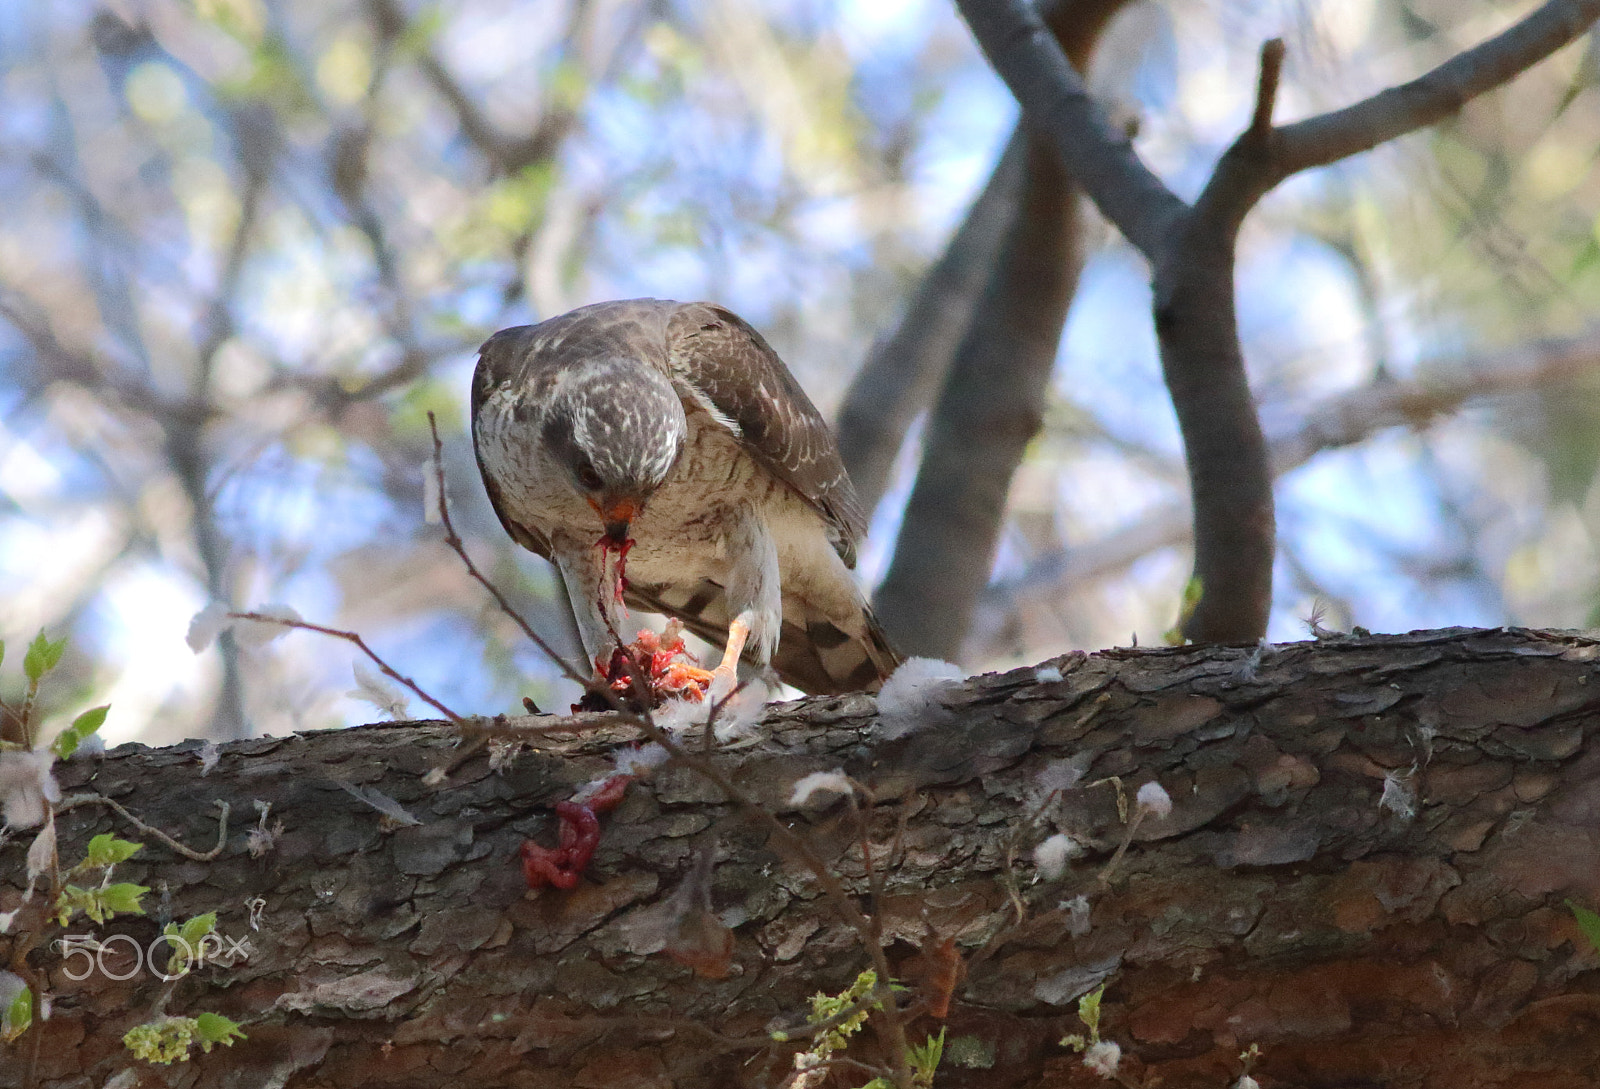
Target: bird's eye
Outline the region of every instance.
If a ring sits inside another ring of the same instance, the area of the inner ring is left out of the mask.
[[[577,470],[577,479],[584,488],[590,490],[597,490],[601,487],[603,482],[599,474],[591,464],[584,463]]]

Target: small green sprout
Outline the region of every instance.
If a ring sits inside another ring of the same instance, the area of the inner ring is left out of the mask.
[[[1099,1029],[1101,999],[1106,985],[1102,984],[1099,988],[1080,997],[1078,1004],[1078,1016],[1089,1030],[1089,1034],[1087,1038],[1079,1034],[1068,1035],[1060,1041],[1060,1045],[1070,1047],[1079,1052],[1100,1042]]]
[[[24,672],[31,683],[36,686],[42,678],[59,664],[67,644],[67,638],[63,637],[53,642],[47,639],[42,629],[29,645],[24,660]]]
[[[1585,936],[1596,951],[1600,951],[1600,914],[1581,906],[1569,898],[1564,902],[1574,916]]]
[[[70,758],[85,739],[96,733],[103,724],[109,711],[109,704],[87,710],[76,717],[71,725],[61,731],[52,742],[50,747],[56,758],[64,760]]]
[[[169,1017],[133,1027],[124,1035],[123,1042],[136,1058],[163,1065],[188,1060],[191,1046],[197,1041],[203,1051],[208,1053],[216,1043],[231,1047],[234,1039],[247,1039],[237,1022],[214,1013],[203,1013],[195,1017]]]
[[[0,1015],[0,1039],[8,1043],[26,1032],[32,1022],[32,992],[28,986],[22,985],[12,996],[10,1001]],[[7,973],[14,982],[17,978]]]
[[[195,959],[206,938],[214,932],[217,918],[216,913],[212,912],[193,917],[181,924],[169,922],[162,931],[172,949],[166,970],[168,977],[184,974],[188,969],[190,962]]]

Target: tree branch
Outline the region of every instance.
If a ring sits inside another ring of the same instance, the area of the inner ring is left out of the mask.
[[[1260,105],[1254,122],[1220,161],[1195,207],[1196,214],[1237,224],[1266,193],[1295,173],[1344,159],[1453,115],[1473,98],[1503,84],[1572,41],[1600,17],[1600,0],[1551,0],[1498,35],[1446,61],[1421,77],[1381,92],[1347,107],[1260,133]],[[1263,49],[1262,89],[1266,86],[1269,43]],[[1274,67],[1281,67],[1282,54],[1270,59]]]
[[[1070,175],[1123,235],[1151,261],[1156,261],[1173,225],[1188,208],[1134,153],[1128,135],[1112,125],[1029,0],[957,0],[957,5],[986,56],[1022,106],[1029,125],[1056,146]]]
[[[1015,471],[1039,427],[1064,323],[1083,262],[1077,193],[1057,155],[1035,132],[1026,131],[1017,152],[1025,158],[1021,198],[984,291],[966,322],[964,334],[930,419],[922,462],[889,570],[874,602],[887,631],[907,652],[949,658],[958,653],[974,607],[987,582],[1004,521],[1006,500]],[[1085,68],[1106,25],[1127,0],[1086,0],[1052,5],[1047,29],[1072,67]]]
[[[894,978],[912,984],[938,938],[970,969],[939,1022],[907,1005],[909,1039],[969,1036],[985,1067],[970,1076],[948,1049],[941,1075],[956,1084],[1100,1085],[1057,1041],[1077,1030],[1076,998],[1107,982],[1101,1034],[1118,1043],[1133,1084],[1227,1084],[1240,1049],[1260,1040],[1263,1084],[1299,1084],[1335,1056],[1344,1082],[1428,1085],[1581,1083],[1600,1058],[1590,1019],[1593,953],[1563,903],[1596,904],[1595,834],[1583,803],[1596,792],[1594,640],[1568,633],[1460,630],[1282,645],[1269,654],[1224,647],[1121,651],[1054,660],[1054,681],[1028,668],[966,681],[942,697],[949,723],[885,741],[870,698],[809,700],[768,708],[758,739],[704,758],[769,814],[756,822],[694,770],[670,764],[629,790],[576,889],[528,892],[515,858],[525,837],[550,833],[545,806],[615,768],[601,738],[551,743],[494,769],[479,755],[443,790],[422,783],[458,740],[443,724],[396,724],[225,744],[209,776],[185,749],[118,748],[101,759],[56,765],[65,791],[93,787],[191,843],[217,834],[197,791],[247,812],[260,799],[286,826],[267,843],[235,829],[211,862],[189,862],[152,839],[115,877],[163,891],[93,932],[113,951],[86,972],[58,946],[32,949],[34,981],[54,1005],[11,1049],[43,1043],[42,1086],[107,1085],[134,1062],[119,1042],[167,985],[127,952],[161,948],[161,923],[215,911],[220,947],[173,994],[173,1016],[215,1012],[243,1023],[246,1037],[175,1067],[194,1089],[244,1084],[453,1085],[470,1069],[473,1086],[780,1085],[809,1041],[773,1038],[805,1017],[811,994],[844,989],[867,962],[786,839],[800,840],[852,899],[870,893],[857,822],[840,805],[797,811],[783,801],[804,773],[838,766],[883,798],[903,797],[904,851],[880,872],[885,896],[872,906]],[[688,867],[714,849],[713,903],[734,934],[731,972],[704,979],[663,955],[662,918]],[[85,804],[58,818],[63,855],[75,858],[93,834],[125,831],[114,814]],[[1111,783],[1161,783],[1174,805],[1131,831]],[[0,842],[0,911],[22,903],[27,840]],[[396,829],[339,783],[362,783],[405,806],[421,823]],[[1071,836],[1085,857],[1049,874],[1032,852],[1051,833]],[[864,1032],[833,1057],[885,1066],[887,1042]],[[16,1087],[24,1064],[0,1053],[0,1087]],[[1007,850],[1028,917],[1017,925]],[[1096,878],[1121,850],[1120,879],[1106,887]],[[1062,779],[1070,752],[1082,753],[1081,778]],[[0,958],[20,946],[16,933],[0,936]]]
[[[1600,0],[1553,0],[1496,38],[1447,62],[1426,76],[1349,108],[1278,130],[1270,125],[1283,58],[1281,45],[1269,43],[1263,50],[1253,121],[1223,157],[1192,210],[1154,177],[1090,102],[1082,82],[1025,0],[956,0],[980,45],[1023,107],[1028,122],[1053,139],[1068,170],[1115,225],[1151,261],[1154,273],[1154,310],[1163,368],[1183,435],[1195,514],[1195,576],[1202,587],[1198,605],[1182,625],[1184,635],[1197,641],[1251,640],[1263,634],[1270,609],[1275,530],[1270,465],[1247,380],[1236,322],[1234,247],[1242,219],[1266,191],[1297,170],[1334,161],[1446,116],[1468,99],[1503,82],[1573,39],[1600,15]]]
[[[1082,261],[1074,191],[1051,150],[1029,146],[1022,201],[988,285],[953,362],[929,424],[922,465],[905,514],[892,563],[875,596],[873,605],[888,634],[905,653],[950,658],[958,652],[975,602],[987,582],[1004,517],[1005,502],[1015,467],[1042,423],[1042,406],[1065,318]]]
[[[1326,398],[1304,410],[1296,427],[1270,437],[1269,458],[1275,478],[1294,470],[1322,451],[1356,445],[1391,427],[1421,428],[1480,399],[1554,388],[1600,372],[1600,328],[1580,336],[1536,343],[1496,354],[1435,362],[1423,368],[1424,376],[1409,382],[1384,381]],[[1025,600],[1071,598],[1081,585],[1114,575],[1154,550],[1190,541],[1190,502],[1180,500],[1156,506],[1130,524],[1087,543],[1056,550],[1033,559],[1019,575],[993,583],[986,589],[974,615],[968,656],[980,662],[1013,653],[1004,641],[1019,606]]]
[[[1454,57],[1415,80],[1381,92],[1353,105],[1276,129],[1274,156],[1279,181],[1300,171],[1349,157],[1453,115],[1468,101],[1512,79],[1578,37],[1600,17],[1600,0],[1551,0],[1498,35]]]

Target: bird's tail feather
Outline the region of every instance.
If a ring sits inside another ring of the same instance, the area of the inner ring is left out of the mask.
[[[780,640],[771,665],[782,681],[809,694],[837,694],[855,691],[875,692],[901,661],[869,607],[862,603],[858,621],[841,623],[795,599],[785,598]],[[708,579],[689,586],[630,586],[627,599],[630,607],[677,617],[693,634],[719,647],[726,643],[729,620],[724,588]]]

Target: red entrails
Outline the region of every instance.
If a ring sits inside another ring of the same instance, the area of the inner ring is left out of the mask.
[[[638,707],[633,678],[637,669],[645,672],[644,687],[651,707],[659,706],[665,699],[674,698],[698,702],[705,698],[713,674],[700,668],[685,646],[682,637],[675,633],[664,637],[642,629],[633,643],[614,648],[608,659],[596,659],[595,666],[599,677],[626,705]],[[610,706],[602,697],[587,696],[572,710],[605,710]]]
[[[560,822],[557,848],[546,848],[530,840],[523,841],[520,851],[525,881],[530,890],[548,885],[565,890],[573,889],[591,860],[600,841],[600,829],[597,814],[610,811],[620,803],[632,776],[618,774],[608,778],[584,800],[575,799],[559,802],[554,807]]]

